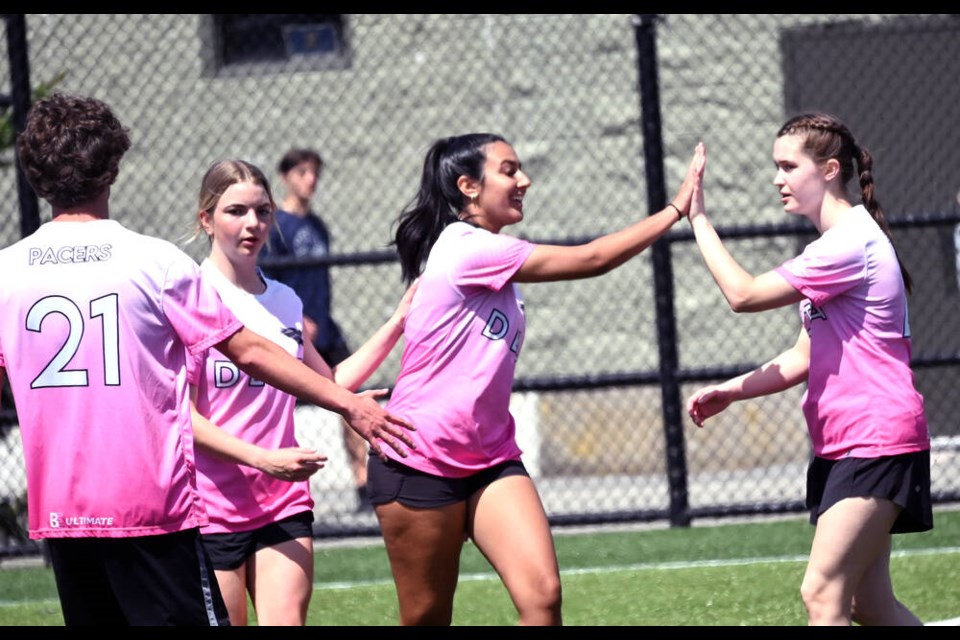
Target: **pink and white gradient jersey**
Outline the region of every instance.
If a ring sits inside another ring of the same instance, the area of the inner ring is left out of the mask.
[[[200,363],[191,363],[190,379],[198,388],[197,409],[216,425],[235,436],[269,449],[298,446],[294,426],[295,397],[248,376],[214,347],[199,356]],[[218,459],[199,449],[197,453],[198,485],[209,515],[209,524],[201,529],[203,534],[248,531],[313,508],[308,481],[288,482],[276,479],[256,469]],[[265,278],[266,292],[256,296],[241,289],[228,280],[208,258],[200,264],[204,278],[216,288],[224,302],[248,328],[276,343],[293,356],[302,359],[302,303],[292,289],[279,282]]]
[[[243,326],[200,277],[198,264],[171,243],[127,230],[113,219],[84,222],[48,222],[28,237],[0,252],[0,363],[7,371],[15,401],[25,456],[30,538],[128,537],[162,534],[205,525],[207,517],[197,489],[186,367],[187,352],[199,352],[237,332]]]
[[[902,454],[929,449],[930,443],[922,396],[916,391],[910,362],[911,344],[906,292],[894,248],[864,206],[856,206],[801,253],[775,270],[807,298],[800,305],[801,317],[811,343],[808,386],[802,403],[815,455],[829,459],[848,457],[869,458]]]
[[[405,322],[401,370],[388,404],[388,411],[409,420],[417,429],[409,433],[417,445],[402,459],[388,447],[383,447],[385,454],[415,469],[446,477],[462,477],[522,455],[515,439],[515,423],[509,407],[516,364],[523,340],[525,325],[522,300],[511,279],[535,247],[531,243],[459,222],[447,225],[432,248]]]

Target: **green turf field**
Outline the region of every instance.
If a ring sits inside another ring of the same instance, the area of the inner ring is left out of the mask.
[[[702,525],[679,529],[611,530],[570,533],[557,529],[556,542],[563,577],[565,625],[707,626],[730,625],[763,626],[805,625],[806,617],[798,592],[813,529],[802,516],[772,521]],[[377,541],[356,545],[319,545],[316,555],[315,588],[307,624],[316,626],[396,625],[397,615],[395,596],[385,552]],[[894,536],[893,578],[898,597],[927,623],[960,617],[960,510],[937,509],[933,532]],[[0,564],[0,625],[63,625],[52,575],[47,568],[4,568]],[[475,548],[466,546],[454,612],[454,625],[514,625],[517,617],[502,585]]]

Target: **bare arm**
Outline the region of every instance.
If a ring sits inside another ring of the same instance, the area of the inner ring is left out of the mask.
[[[319,329],[316,322],[310,317],[304,314],[303,321],[303,338],[305,343],[316,344]]]
[[[341,415],[348,424],[368,442],[372,450],[383,459],[387,458],[381,449],[381,440],[404,457],[408,454],[403,445],[413,448],[414,444],[407,431],[416,429],[413,425],[403,419],[388,413],[371,394],[356,394],[318,373],[271,341],[246,328],[243,328],[218,344],[217,348],[235,363],[245,373],[301,399]]]
[[[316,349],[312,341],[308,340],[304,333],[303,350],[304,348],[303,358],[303,362],[312,369],[326,378],[330,380],[334,380],[333,370]]]
[[[701,428],[705,420],[723,411],[735,401],[773,394],[794,386],[806,380],[809,369],[810,346],[809,337],[805,329],[801,329],[800,334],[794,346],[758,368],[722,383],[701,388],[688,398],[686,409],[691,418]]]
[[[706,265],[732,310],[736,312],[756,312],[777,308],[800,301],[804,296],[775,271],[770,271],[755,277],[742,268],[734,259],[723,244],[705,211],[702,177],[702,172],[696,179],[694,185],[694,193],[689,216],[699,250]]]
[[[312,450],[301,447],[292,447],[270,450],[232,435],[214,424],[197,410],[196,403],[197,389],[191,386],[191,412],[195,445],[206,453],[222,460],[255,468],[276,478],[291,482],[305,480],[324,467],[327,457]]]
[[[357,350],[333,369],[334,379],[338,384],[354,391],[367,380],[386,358],[402,335],[407,314],[418,283],[414,282],[407,288],[391,318],[383,325]]]
[[[538,282],[579,279],[601,275],[619,266],[640,253],[666,233],[679,220],[678,209],[681,215],[689,211],[697,176],[702,174],[704,159],[702,142],[696,148],[683,183],[670,206],[626,228],[578,246],[537,245],[512,279],[517,282]]]

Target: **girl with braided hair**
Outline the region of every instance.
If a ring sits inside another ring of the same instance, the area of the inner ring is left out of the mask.
[[[925,531],[934,527],[930,494],[930,441],[923,399],[914,386],[907,301],[912,281],[897,256],[883,211],[875,199],[871,157],[842,122],[824,113],[796,115],[781,127],[774,142],[775,184],[786,212],[808,218],[821,235],[798,256],[757,277],[745,271],[726,250],[705,212],[702,179],[697,180],[689,217],[703,260],[734,312],[757,312],[798,303],[803,327],[794,346],[754,370],[724,382],[699,389],[687,401],[687,411],[698,427],[736,401],[771,394],[807,382],[802,404],[814,453],[807,471],[807,504],[815,532],[801,591],[810,625],[920,625],[920,620],[895,597],[890,576],[891,534]],[[861,204],[854,204],[844,185],[858,175]]]

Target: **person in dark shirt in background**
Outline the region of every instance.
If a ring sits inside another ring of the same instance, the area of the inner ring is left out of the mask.
[[[329,231],[324,221],[310,206],[325,164],[317,151],[307,148],[292,148],[285,153],[277,165],[285,191],[285,196],[276,212],[276,223],[260,256],[265,274],[291,287],[302,300],[304,309],[304,340],[309,339],[326,362],[333,368],[350,355],[351,351],[340,328],[331,313],[331,284],[328,264],[320,264],[291,267],[269,266],[269,259],[282,257],[319,258],[329,255],[331,240]],[[366,493],[366,469],[367,445],[346,423],[342,422],[344,443],[357,495],[359,510],[368,510],[370,506]]]

